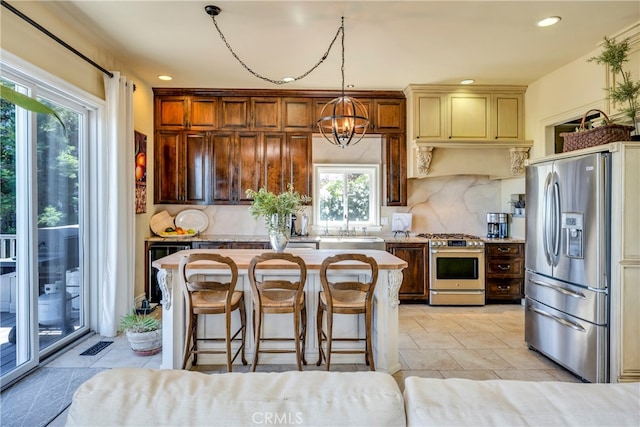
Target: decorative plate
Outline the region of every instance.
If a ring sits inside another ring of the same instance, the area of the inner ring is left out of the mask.
[[[180,238],[191,237],[195,236],[198,232],[192,233],[179,234],[175,232],[162,232],[159,234],[161,237],[172,238]]]
[[[207,216],[203,211],[194,209],[187,209],[178,213],[174,221],[176,226],[181,228],[185,230],[192,229],[197,232],[201,232],[207,229],[209,225],[209,220]]]

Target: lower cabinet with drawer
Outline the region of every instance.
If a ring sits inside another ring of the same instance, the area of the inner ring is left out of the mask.
[[[386,251],[402,259],[408,263],[408,267],[402,271],[403,275],[403,280],[399,290],[399,298],[401,302],[425,302],[429,299],[428,270],[428,258],[427,253],[428,247],[428,243],[386,243]]]
[[[486,242],[486,284],[485,288],[486,292],[486,300],[499,302],[512,301],[520,301],[524,296],[524,243],[502,243]]]

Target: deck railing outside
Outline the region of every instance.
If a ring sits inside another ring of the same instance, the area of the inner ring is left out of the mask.
[[[17,239],[15,234],[0,234],[0,258],[10,258],[16,256],[16,243]]]

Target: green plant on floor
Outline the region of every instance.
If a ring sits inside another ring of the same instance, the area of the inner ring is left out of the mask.
[[[615,76],[620,76],[622,80],[617,80],[615,85],[608,88],[609,98],[619,107],[630,123],[635,129],[635,134],[640,136],[640,130],[638,122],[638,114],[640,111],[640,81],[633,81],[630,71],[624,71],[623,66],[629,61],[628,57],[630,48],[628,38],[618,43],[615,39],[611,39],[605,36],[604,39],[602,52],[597,56],[588,59],[588,62],[594,62],[601,65],[607,65]]]
[[[161,328],[161,321],[155,317],[151,315],[137,314],[135,310],[134,310],[120,318],[120,332],[132,332],[136,333],[151,332]]]

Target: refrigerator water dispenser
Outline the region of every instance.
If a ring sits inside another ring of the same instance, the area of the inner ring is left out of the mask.
[[[562,227],[565,237],[566,246],[564,249],[564,255],[573,258],[583,258],[583,245],[584,241],[583,236],[583,214],[577,213],[571,213],[563,212],[561,217]]]

